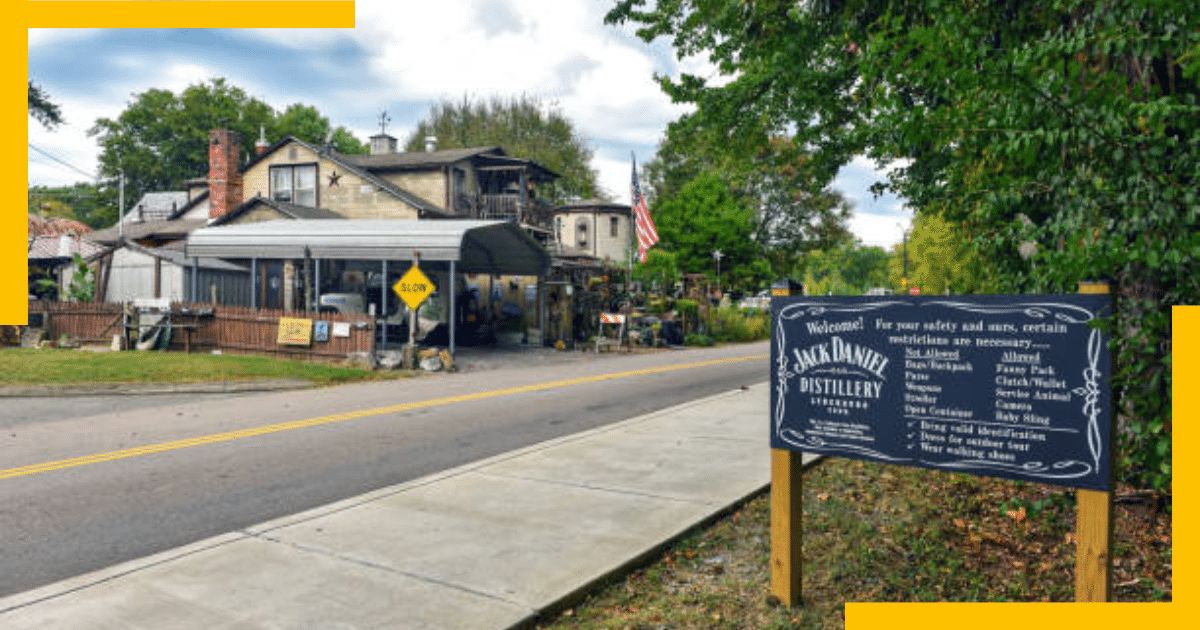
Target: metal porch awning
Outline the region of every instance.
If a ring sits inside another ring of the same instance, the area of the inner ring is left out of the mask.
[[[417,220],[297,219],[203,228],[193,231],[188,237],[185,251],[188,257],[280,259],[339,259],[400,261],[411,260],[417,251],[422,262],[454,262],[458,272],[492,274],[540,276],[547,272],[550,264],[549,255],[539,243],[514,223],[501,221],[457,220]]]

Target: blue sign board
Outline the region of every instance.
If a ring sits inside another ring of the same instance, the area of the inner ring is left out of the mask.
[[[314,327],[314,341],[327,342],[329,339],[329,321],[316,321]]]
[[[1107,294],[868,297],[774,297],[771,363],[771,447],[1098,490],[1109,490],[1111,465],[1111,368],[1106,336],[1087,323],[1110,312],[1112,299]]]

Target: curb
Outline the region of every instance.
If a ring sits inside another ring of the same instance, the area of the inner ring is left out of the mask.
[[[117,395],[142,395],[196,393],[230,393],[306,389],[316,387],[312,382],[301,379],[269,379],[265,380],[200,382],[190,383],[91,383],[22,385],[0,386],[0,398],[9,397],[53,397],[76,396]]]

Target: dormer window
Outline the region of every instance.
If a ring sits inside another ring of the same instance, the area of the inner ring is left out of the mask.
[[[313,164],[299,165],[271,166],[270,171],[271,189],[270,193],[273,200],[311,207],[316,207],[317,203],[316,187],[317,177],[317,165]]]

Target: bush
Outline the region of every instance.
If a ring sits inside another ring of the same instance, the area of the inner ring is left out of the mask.
[[[699,315],[698,303],[696,300],[684,299],[678,299],[675,303],[676,311],[680,317],[692,322],[698,321]]]
[[[749,314],[735,307],[718,308],[717,315],[716,335],[719,341],[743,342],[752,341],[768,338],[770,330],[769,323],[769,316],[764,312],[758,309],[746,309],[746,311],[758,311]]]
[[[685,345],[690,346],[699,346],[706,347],[714,345],[713,339],[707,335],[698,333],[688,333],[685,338]]]

